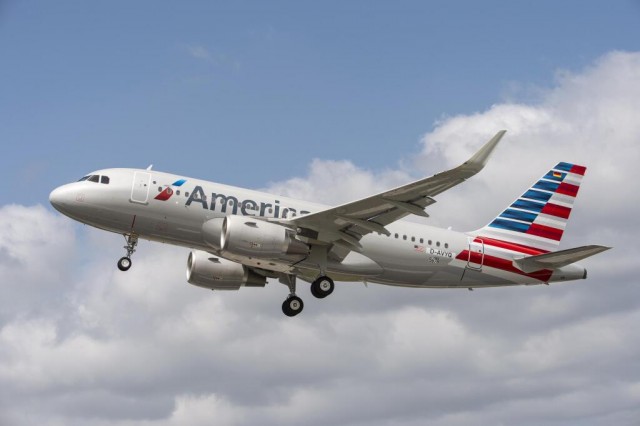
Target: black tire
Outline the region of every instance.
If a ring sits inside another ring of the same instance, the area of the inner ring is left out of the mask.
[[[117,265],[119,270],[121,271],[125,271],[129,270],[132,265],[132,260],[128,257],[123,257],[118,261]]]
[[[326,276],[321,276],[312,283],[311,287],[311,291],[313,295],[317,298],[321,299],[326,297],[330,295],[334,290],[335,286],[333,280]]]
[[[322,295],[319,293],[318,292],[317,286],[312,283],[312,284],[310,287],[311,294],[316,298],[320,299],[321,297],[322,299]]]
[[[291,296],[284,301],[282,307],[283,312],[286,316],[291,317],[298,315],[303,309],[304,305],[302,299],[296,296]]]

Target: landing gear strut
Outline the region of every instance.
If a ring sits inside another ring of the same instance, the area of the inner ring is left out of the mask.
[[[126,245],[124,247],[127,253],[127,254],[118,261],[117,265],[119,270],[124,271],[129,270],[132,265],[131,257],[135,251],[138,241],[138,237],[134,234],[125,234]]]
[[[324,298],[328,296],[333,292],[334,288],[334,283],[332,279],[326,276],[321,276],[315,280],[311,285],[311,292],[313,296],[320,299]]]
[[[280,278],[280,282],[286,285],[289,289],[290,293],[286,300],[282,303],[282,311],[286,316],[291,317],[298,315],[303,310],[304,304],[301,298],[300,298],[295,294],[296,286],[296,275],[282,275]]]

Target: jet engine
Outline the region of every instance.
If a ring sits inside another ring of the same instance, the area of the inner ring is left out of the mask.
[[[224,222],[225,218],[215,218],[207,221],[203,224],[202,229],[202,235],[205,243],[214,249],[216,252],[220,250],[221,246],[220,245],[221,240],[222,226]]]
[[[309,246],[303,242],[295,238],[295,231],[279,225],[248,217],[234,216],[226,216],[222,224],[220,246],[223,253],[228,253],[233,255],[264,259],[277,259],[300,260],[309,254]]]
[[[197,286],[215,290],[239,290],[241,286],[250,287],[265,287],[267,278],[254,272],[244,265],[221,258],[216,257],[204,251],[194,250],[189,254],[186,274],[188,283]]]

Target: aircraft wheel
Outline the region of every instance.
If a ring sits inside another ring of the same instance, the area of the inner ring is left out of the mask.
[[[117,265],[119,270],[124,271],[125,271],[129,270],[132,265],[132,260],[128,257],[123,257],[118,261]]]
[[[326,276],[321,276],[312,283],[311,287],[311,291],[313,295],[317,298],[324,298],[328,296],[333,292],[335,287],[334,283],[332,279]]]
[[[291,296],[284,301],[282,307],[283,313],[287,316],[291,317],[295,316],[301,312],[302,312],[304,305],[302,299],[296,296]]]
[[[322,298],[323,297],[319,294],[317,289],[315,285],[312,284],[310,288],[311,293],[314,297],[318,298]]]

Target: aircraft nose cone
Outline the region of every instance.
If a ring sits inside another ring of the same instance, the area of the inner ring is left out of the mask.
[[[64,208],[70,204],[72,200],[72,195],[69,187],[66,185],[54,189],[49,196],[49,200],[52,206],[57,210],[64,213]]]

